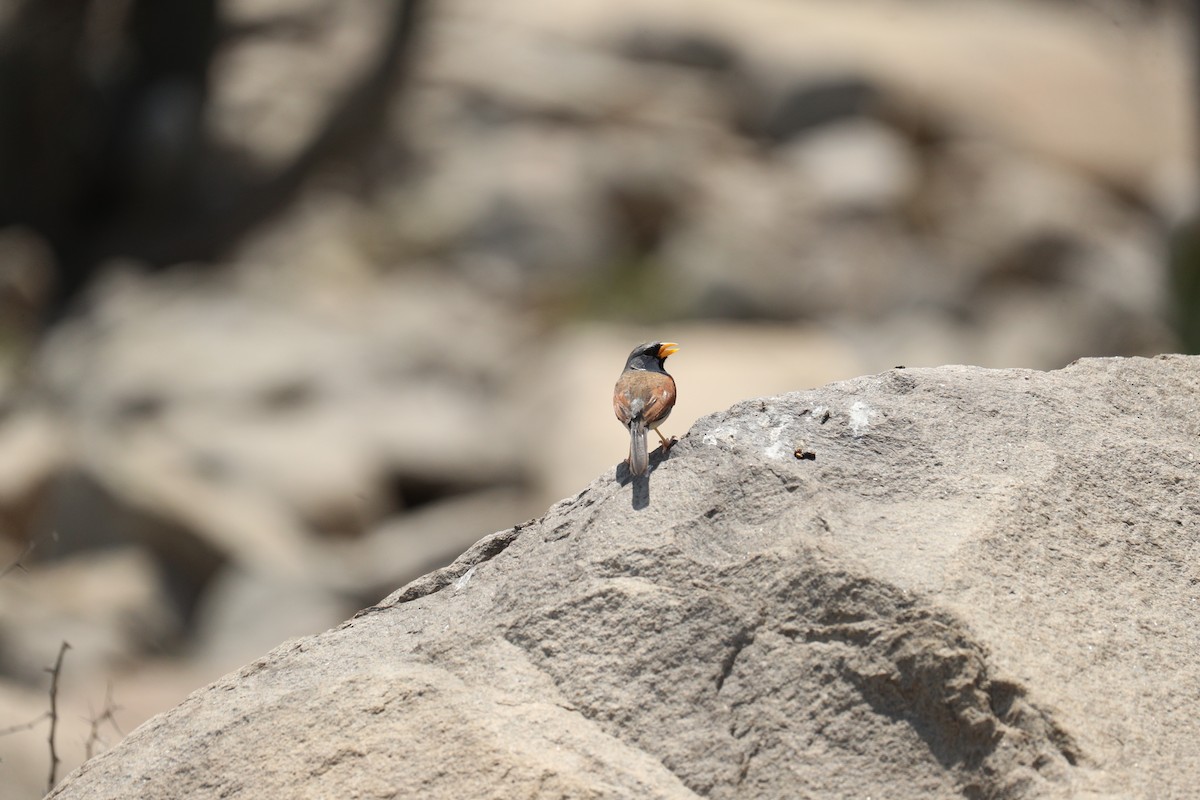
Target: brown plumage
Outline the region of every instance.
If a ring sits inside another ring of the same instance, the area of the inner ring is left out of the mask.
[[[676,386],[674,380],[665,370],[664,363],[666,358],[679,350],[675,343],[652,342],[640,345],[632,351],[614,388],[613,407],[617,418],[630,432],[630,452],[628,460],[631,475],[643,475],[648,468],[647,429],[655,430],[662,443],[662,448],[665,453],[675,441],[666,439],[657,428],[668,418],[676,400]]]

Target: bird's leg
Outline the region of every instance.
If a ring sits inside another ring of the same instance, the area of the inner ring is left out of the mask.
[[[676,437],[672,437],[669,441],[665,438],[658,428],[653,429],[660,439],[661,443],[661,448],[664,453],[668,452],[671,447],[678,441]]]

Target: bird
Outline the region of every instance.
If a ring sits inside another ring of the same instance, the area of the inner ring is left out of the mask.
[[[629,471],[633,476],[640,476],[648,470],[647,429],[653,429],[660,439],[665,454],[676,440],[668,441],[659,430],[659,426],[668,418],[676,401],[676,385],[674,379],[665,371],[664,360],[679,350],[678,344],[671,342],[650,342],[636,346],[629,355],[623,370],[614,387],[613,406],[616,417],[630,433]]]

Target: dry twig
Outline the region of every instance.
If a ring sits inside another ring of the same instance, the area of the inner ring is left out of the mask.
[[[30,540],[18,558],[11,563],[0,570],[0,579],[15,571],[28,572],[23,563],[24,560],[30,556],[36,547],[36,541]]]
[[[56,736],[58,719],[57,702],[58,685],[65,653],[71,646],[64,640],[61,645],[58,655],[53,668],[46,668],[51,675],[50,698],[50,709],[48,713],[50,724],[48,739],[50,754],[50,766],[47,792],[52,791],[56,783],[57,770],[60,760],[56,748]]]
[[[23,731],[31,730],[39,724],[49,716],[49,712],[44,712],[28,722],[11,726],[7,728],[0,729],[0,736],[4,736]]]
[[[85,759],[91,759],[95,752],[95,748],[97,744],[107,745],[100,736],[100,728],[107,722],[121,737],[125,735],[114,716],[121,708],[113,702],[112,689],[114,688],[110,680],[107,686],[104,705],[99,715],[92,713],[90,717],[90,728],[89,735],[85,743]]]

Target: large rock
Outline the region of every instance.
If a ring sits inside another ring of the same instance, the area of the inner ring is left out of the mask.
[[[1200,692],[1199,417],[1200,357],[1085,360],[1055,373],[954,367],[892,371],[810,391],[745,402],[703,419],[648,476],[632,482],[620,465],[536,521],[482,539],[456,562],[411,584],[337,629],[284,645],[142,726],[117,748],[84,765],[50,796],[59,798],[298,797],[1183,797],[1200,785],[1200,725],[1193,702]]]

